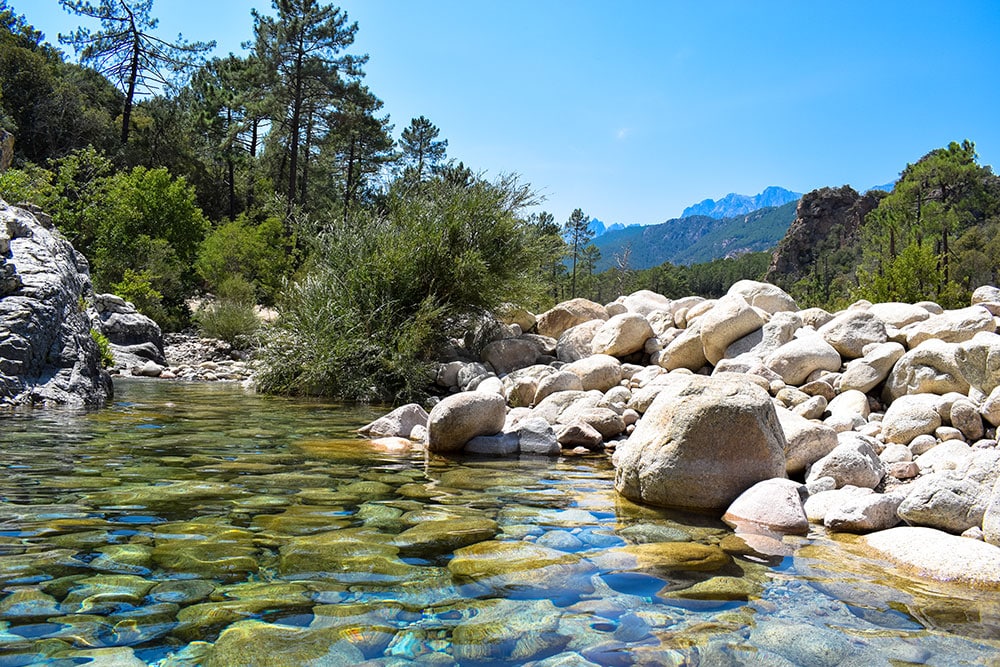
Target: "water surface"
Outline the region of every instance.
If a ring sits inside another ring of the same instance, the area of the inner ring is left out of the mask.
[[[643,508],[616,497],[608,458],[445,459],[420,452],[383,453],[353,435],[353,430],[380,414],[379,410],[257,396],[232,385],[120,381],[114,406],[95,412],[44,411],[0,417],[0,665],[479,665],[488,664],[599,665],[974,665],[1000,661],[1000,604],[996,596],[903,578],[822,535],[785,540],[793,556],[763,559],[714,518]]]

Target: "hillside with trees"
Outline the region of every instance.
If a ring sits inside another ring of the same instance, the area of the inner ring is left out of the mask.
[[[514,175],[487,176],[448,156],[447,132],[422,115],[396,126],[364,79],[368,57],[352,50],[359,27],[339,8],[312,0],[274,0],[271,14],[250,13],[244,53],[211,58],[210,45],[159,36],[152,0],[61,1],[80,20],[80,28],[58,38],[80,61],[46,40],[8,0],[0,0],[0,129],[4,130],[0,198],[42,210],[89,261],[96,290],[123,296],[169,331],[196,326],[204,333],[255,349],[270,369],[260,377],[266,390],[391,400],[418,392],[427,366],[448,338],[510,301],[537,312],[574,295],[604,302],[641,288],[671,296],[718,296],[740,278],[762,278],[773,263],[771,252],[796,218],[794,203],[724,219],[697,217],[608,231],[594,239],[595,224],[580,207],[564,222],[541,210],[533,189]],[[805,305],[832,304],[855,298],[961,301],[973,286],[997,280],[1000,188],[991,170],[978,164],[973,144],[966,142],[933,151],[905,169],[893,191],[856,214],[850,233],[835,225],[812,237],[793,274],[777,278]],[[281,317],[265,327],[253,312],[256,305],[274,306]],[[195,301],[210,304],[192,313]]]

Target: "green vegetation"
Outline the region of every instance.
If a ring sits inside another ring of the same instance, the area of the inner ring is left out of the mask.
[[[265,390],[388,401],[419,394],[427,383],[426,368],[450,337],[509,301],[538,312],[574,295],[604,302],[642,288],[672,296],[720,296],[739,278],[763,279],[773,247],[794,218],[795,203],[724,221],[701,217],[611,232],[595,240],[580,208],[561,226],[551,214],[526,211],[537,203],[530,188],[513,177],[488,179],[446,156],[448,141],[426,116],[414,117],[396,140],[380,99],[363,84],[366,57],[350,53],[358,28],[341,9],[312,0],[273,0],[273,16],[253,11],[248,54],[201,61],[208,46],[158,37],[150,0],[60,0],[65,9],[100,25],[62,37],[92,69],[70,62],[4,0],[0,0],[0,127],[15,135],[13,167],[0,175],[0,196],[13,203],[30,202],[44,210],[91,263],[95,287],[126,298],[169,331],[197,324],[203,332],[241,346],[260,345]],[[819,258],[793,290],[806,306],[854,299],[936,299],[946,306],[963,303],[972,287],[996,280],[1000,266],[1000,186],[989,168],[978,166],[971,142],[933,151],[904,171],[898,184],[868,218],[855,245],[846,247],[835,232],[817,245]],[[280,316],[274,324],[263,325],[255,313],[258,304],[275,305]],[[207,303],[193,318],[187,306],[195,299]]]
[[[114,364],[114,360],[109,339],[97,330],[92,328],[90,332],[91,337],[98,348],[102,368],[111,368]]]
[[[967,304],[971,290],[986,282],[995,282],[1000,265],[1000,180],[988,167],[978,166],[974,143],[966,141],[932,151],[915,163],[907,166],[893,190],[867,218],[863,229],[862,260],[858,272],[857,296],[876,301],[935,299],[945,307],[956,307]]]
[[[761,209],[752,213],[732,218],[716,219],[705,216],[696,216],[672,220],[656,225],[628,227],[606,233],[593,241],[601,255],[596,267],[597,272],[615,269],[617,257],[627,248],[631,248],[630,264],[637,269],[651,268],[667,262],[677,265],[686,265],[709,262],[720,257],[732,257],[742,253],[768,251],[774,248],[785,234],[795,217],[796,201],[778,207]]]
[[[266,369],[259,382],[268,391],[331,395],[368,400],[396,400],[420,394],[427,384],[426,365],[449,336],[463,331],[468,323],[496,309],[504,301],[534,303],[543,288],[537,272],[543,248],[534,243],[534,229],[520,216],[523,209],[535,202],[529,189],[510,176],[490,182],[476,176],[468,185],[437,176],[423,183],[417,195],[403,181],[388,192],[383,208],[354,214],[347,223],[313,231],[310,261],[304,277],[286,290],[277,306],[282,317],[266,335],[267,343],[260,354]]]

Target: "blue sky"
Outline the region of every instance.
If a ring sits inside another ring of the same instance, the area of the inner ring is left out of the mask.
[[[772,184],[803,192],[825,185],[864,188],[892,181],[906,164],[953,140],[975,140],[982,164],[993,164],[1000,152],[1000,1],[751,1],[738,2],[538,0],[479,1],[345,0],[339,4],[360,26],[352,53],[368,53],[366,84],[384,101],[398,134],[414,116],[424,115],[440,127],[449,155],[486,174],[517,172],[547,199],[543,206],[561,222],[577,207],[607,223],[657,223],[678,215],[686,205],[732,192],[753,195]],[[156,0],[153,8],[165,38],[181,33],[189,40],[217,40],[219,55],[237,51],[252,34],[251,7],[270,12],[267,0]],[[78,23],[53,0],[9,0],[11,4],[52,41]]]

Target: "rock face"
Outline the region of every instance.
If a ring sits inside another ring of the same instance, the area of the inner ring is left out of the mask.
[[[756,384],[739,376],[723,379],[692,376],[687,386],[663,391],[652,404],[634,432],[616,454],[616,489],[630,499],[654,505],[694,509],[724,509],[745,490],[757,482],[785,475],[785,439],[769,396]]]
[[[110,375],[101,368],[99,351],[91,335],[91,326],[82,304],[92,291],[87,260],[53,229],[46,216],[33,214],[0,201],[0,351],[0,406],[64,404],[80,406],[102,405],[112,394]]]
[[[100,294],[94,296],[93,303],[88,312],[92,326],[108,339],[117,368],[130,368],[143,365],[150,361],[162,366],[166,365],[163,336],[160,327],[150,318],[138,312],[132,304],[113,294]]]
[[[860,195],[851,187],[846,185],[839,188],[822,188],[808,193],[801,198],[796,210],[796,217],[774,254],[765,280],[782,284],[791,283],[803,276],[803,271],[815,261],[817,246],[833,233],[837,234],[839,247],[846,247],[856,235],[865,216],[877,206],[880,195],[871,193]]]

